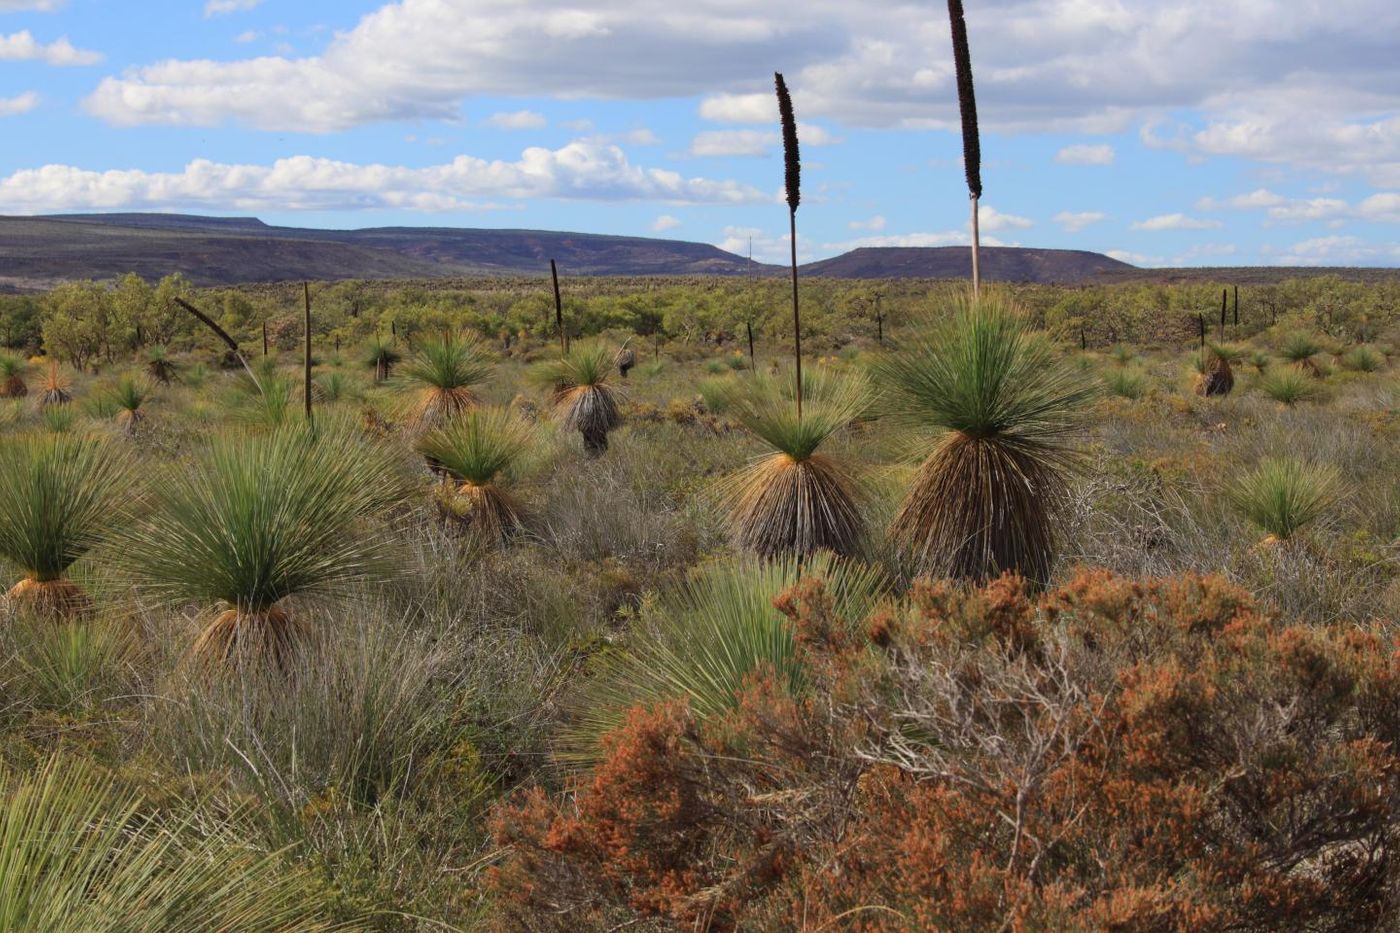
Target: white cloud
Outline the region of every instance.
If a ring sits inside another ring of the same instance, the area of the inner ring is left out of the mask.
[[[771,201],[768,193],[731,181],[684,177],[672,171],[631,165],[621,149],[576,141],[556,150],[534,147],[525,150],[518,161],[489,161],[462,155],[448,163],[420,168],[374,164],[357,164],[303,156],[281,159],[270,165],[237,165],[198,160],[173,173],[120,170],[97,172],[60,164],[19,171],[0,179],[0,212],[35,213],[81,209],[132,209],[347,210],[387,208],[431,212],[490,208],[493,200],[537,198],[606,201],[646,200],[673,203],[750,203]]]
[[[673,216],[664,214],[657,217],[650,226],[651,231],[661,232],[673,229],[682,225],[682,222],[677,218]]]
[[[1090,211],[1083,212],[1060,212],[1052,219],[1069,233],[1076,233],[1093,224],[1103,221],[1106,217],[1105,213]]]
[[[204,9],[204,16],[208,18],[252,10],[261,4],[264,0],[207,0]]]
[[[1177,231],[1214,229],[1223,226],[1219,221],[1193,218],[1181,213],[1154,216],[1146,220],[1133,223],[1131,229],[1147,231]]]
[[[777,129],[764,130],[742,129],[738,130],[718,130],[702,131],[696,135],[687,154],[692,157],[764,157],[781,145],[781,135]],[[814,147],[838,144],[844,141],[821,126],[798,122],[799,148]]]
[[[0,35],[0,61],[39,61],[56,66],[77,66],[97,64],[104,59],[100,53],[78,49],[65,37],[46,45],[37,41],[29,31],[25,30],[9,35]]]
[[[1165,265],[1167,261],[1162,257],[1152,256],[1129,251],[1113,249],[1106,251],[1105,255],[1113,259],[1133,265],[1148,267],[1157,267]]]
[[[971,245],[971,235],[965,231],[946,231],[944,232],[922,232],[864,237],[838,243],[823,244],[823,249],[835,252],[842,252],[860,248],[924,248]],[[996,247],[1011,245],[997,238],[982,236],[980,245]]]
[[[721,130],[719,131],[705,131],[696,135],[691,144],[689,154],[695,157],[767,156],[772,148],[780,143],[780,136],[775,132],[752,130]]]
[[[1027,218],[1003,213],[989,205],[980,205],[979,210],[979,225],[980,231],[993,232],[1011,229],[1024,229],[1032,227],[1034,222]]]
[[[66,0],[0,0],[0,12],[36,11],[41,12],[51,12],[60,9],[66,5]]]
[[[1116,155],[1113,146],[1106,145],[1074,145],[1063,148],[1057,153],[1056,161],[1064,164],[1081,165],[1113,165]]]
[[[705,98],[701,103],[699,110],[700,116],[704,119],[716,122],[739,123],[772,123],[778,120],[779,114],[774,94],[757,93],[755,94],[722,94]]]
[[[1378,192],[1353,205],[1342,199],[1327,197],[1296,199],[1287,198],[1265,189],[1223,200],[1204,198],[1197,202],[1197,207],[1203,210],[1230,208],[1244,210],[1265,209],[1269,218],[1280,223],[1325,221],[1336,225],[1348,220],[1385,223],[1400,223],[1400,192]]]
[[[547,126],[547,120],[542,114],[527,110],[498,113],[492,115],[485,120],[486,124],[499,129],[515,130],[536,129]]]
[[[6,117],[20,115],[34,110],[40,102],[40,97],[36,92],[30,91],[11,97],[0,97],[0,117]]]
[[[1400,263],[1400,245],[1395,244],[1385,245],[1371,244],[1355,236],[1336,235],[1300,241],[1287,250],[1272,257],[1275,264],[1285,266],[1341,266],[1374,265],[1392,266]]]
[[[881,215],[876,215],[864,221],[858,220],[849,222],[848,227],[853,230],[862,230],[879,231],[884,229],[886,225],[886,218]]]
[[[247,30],[234,36],[234,42],[242,44],[250,43],[262,38],[262,34],[255,30]]]
[[[1400,223],[1400,192],[1382,192],[1366,198],[1357,206],[1356,212],[1359,217],[1366,220],[1393,223]]]
[[[1246,210],[1251,209],[1264,209],[1276,207],[1286,203],[1287,199],[1280,195],[1267,189],[1261,188],[1249,193],[1235,196],[1222,201],[1209,197],[1201,198],[1197,203],[1197,209],[1207,211],[1225,208]]]

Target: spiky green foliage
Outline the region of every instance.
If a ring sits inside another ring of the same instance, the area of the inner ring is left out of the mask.
[[[1301,362],[1321,352],[1322,346],[1312,335],[1302,332],[1293,332],[1286,335],[1280,343],[1279,350],[1280,355],[1291,362]]]
[[[148,348],[145,354],[146,371],[153,380],[162,385],[169,385],[176,373],[176,367],[166,347],[158,345]]]
[[[1310,463],[1291,458],[1270,458],[1264,460],[1254,469],[1240,477],[1229,490],[1230,501],[1243,516],[1267,533],[1280,540],[1286,540],[1336,506],[1346,492],[1339,469],[1332,465]]]
[[[426,434],[418,441],[417,448],[434,468],[447,471],[461,486],[444,492],[443,504],[449,512],[489,538],[502,539],[522,524],[522,511],[515,499],[500,483],[506,475],[519,470],[538,446],[539,438],[534,426],[503,409],[483,409],[469,412]]]
[[[576,344],[563,357],[542,364],[533,371],[532,377],[551,391],[553,403],[566,429],[580,431],[586,449],[591,455],[598,456],[608,448],[608,433],[621,424],[621,417],[617,391],[608,381],[614,369],[614,355],[602,344]]]
[[[904,351],[876,361],[875,370],[886,391],[890,415],[923,438],[923,462],[893,524],[895,536],[924,572],[981,581],[1013,569],[1035,582],[1047,581],[1055,545],[1054,518],[1066,491],[1067,473],[1079,463],[1074,441],[1082,430],[1088,405],[1098,395],[1095,387],[1057,355],[1050,343],[1033,333],[1008,299],[996,294],[955,301],[948,320],[911,341]]]
[[[52,362],[45,375],[39,398],[39,403],[42,407],[61,406],[69,404],[72,400],[72,381],[61,369],[56,362]]]
[[[426,341],[400,369],[400,378],[407,383],[419,387],[418,398],[409,417],[419,429],[426,429],[477,405],[479,400],[475,389],[489,378],[493,367],[484,348],[475,340],[451,335]]]
[[[0,398],[6,399],[23,398],[28,394],[28,388],[24,376],[28,366],[22,358],[5,353],[0,353]]]
[[[486,408],[469,412],[422,436],[417,443],[417,449],[429,462],[446,470],[458,481],[481,485],[494,482],[503,474],[518,468],[540,443],[535,427],[503,408]]]
[[[1271,358],[1267,352],[1260,350],[1255,350],[1250,353],[1247,358],[1249,363],[1261,374],[1267,370],[1271,362]]]
[[[41,408],[40,421],[44,429],[52,435],[61,435],[69,433],[76,423],[77,413],[70,407],[66,405],[56,405]]]
[[[1149,378],[1144,371],[1136,367],[1113,368],[1103,373],[1102,378],[1106,386],[1111,393],[1117,396],[1134,400],[1141,399],[1147,392],[1149,385]]]
[[[1344,355],[1342,359],[1343,366],[1350,370],[1361,372],[1376,372],[1384,365],[1384,357],[1380,352],[1369,346],[1362,345],[1354,348]]]
[[[1289,405],[1319,397],[1321,391],[1316,380],[1298,366],[1278,366],[1265,371],[1256,382],[1259,388],[1270,397],[1279,402]]]
[[[1116,344],[1110,351],[1110,357],[1120,366],[1126,366],[1136,359],[1136,354],[1132,348],[1124,344]]]
[[[853,470],[840,459],[819,452],[822,445],[866,411],[871,396],[866,377],[850,375],[813,379],[822,389],[798,416],[795,404],[785,397],[790,385],[762,378],[742,384],[730,400],[729,413],[751,433],[774,449],[722,481],[720,490],[736,545],[761,555],[806,554],[825,549],[849,555],[858,549],[864,532],[860,509],[861,492]]]
[[[53,757],[32,774],[0,776],[0,930],[52,933],[96,933],[140,930],[155,933],[192,933],[237,930],[309,931],[330,929],[310,878],[275,853],[259,853],[235,836],[231,824],[189,818],[172,820],[81,758]]]
[[[837,609],[834,617],[862,622],[891,588],[888,579],[878,569],[821,552],[800,562],[795,559],[761,562],[738,560],[702,570],[644,615],[641,628],[622,650],[604,656],[595,677],[577,699],[578,721],[568,741],[567,755],[585,761],[596,755],[598,739],[618,726],[632,706],[683,697],[697,716],[707,719],[734,708],[737,696],[749,678],[760,672],[770,673],[779,684],[796,693],[804,689],[805,679],[790,621],[774,607],[774,600],[802,578],[822,580]]]
[[[340,371],[332,371],[317,375],[313,382],[313,396],[318,402],[333,403],[344,400],[359,401],[364,398],[364,391],[360,381]]]
[[[293,402],[297,391],[295,379],[278,368],[275,356],[262,357],[251,365],[251,372],[240,372],[235,382],[231,400],[232,417],[235,421],[248,426],[275,429],[288,423],[293,417]]]
[[[133,495],[131,460],[117,447],[93,436],[29,436],[8,437],[0,447],[0,556],[31,579],[42,582],[60,579],[71,565],[103,541],[126,520]]]
[[[225,602],[240,612],[265,613],[291,595],[332,595],[343,587],[383,577],[388,558],[384,536],[368,534],[360,524],[402,497],[405,488],[392,458],[357,438],[347,427],[327,421],[316,430],[296,425],[265,434],[234,434],[218,438],[193,466],[170,473],[157,487],[151,515],[125,537],[126,550],[132,574],[153,593],[175,601]]]
[[[1240,345],[1227,343],[1210,343],[1208,349],[1215,356],[1233,364],[1241,362],[1245,359],[1249,352],[1248,348]]]
[[[393,368],[402,361],[402,355],[396,346],[389,341],[376,336],[371,338],[366,344],[363,357],[367,366],[374,370],[374,378],[376,382],[382,381],[391,377]]]

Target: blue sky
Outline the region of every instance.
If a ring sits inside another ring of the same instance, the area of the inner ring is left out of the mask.
[[[967,211],[945,4],[852,0],[756,5],[749,0],[161,0],[0,0],[0,214],[150,209],[258,216],[269,222],[305,226],[437,225],[558,229],[695,239],[776,261],[787,253],[773,70],[786,74],[800,121],[805,172],[798,245],[803,258],[823,258],[860,245],[948,245],[966,242]],[[1400,265],[1400,4],[1377,0],[965,0],[983,128],[984,242],[1103,251],[1142,265]]]

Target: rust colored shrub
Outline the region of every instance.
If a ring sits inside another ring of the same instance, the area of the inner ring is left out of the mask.
[[[1210,577],[1133,581],[1090,569],[1037,599],[1021,581],[1007,576],[975,591],[924,583],[868,620],[838,618],[819,581],[806,580],[775,601],[791,621],[809,678],[801,696],[791,696],[770,677],[752,679],[733,715],[699,726],[679,703],[638,710],[607,741],[605,759],[568,795],[528,792],[496,813],[496,840],[507,852],[492,878],[505,923],[536,930],[631,922],[707,929],[1026,930],[1360,929],[1384,924],[1397,911],[1397,807],[1400,797],[1400,651],[1384,631],[1291,625],[1262,615],[1240,589]]]

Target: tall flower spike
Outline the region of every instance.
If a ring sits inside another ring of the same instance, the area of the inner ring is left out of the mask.
[[[800,202],[800,155],[795,116],[791,98],[782,74],[775,72],[775,85],[779,106],[784,148],[786,197],[790,210],[794,212],[798,209]]]
[[[948,4],[963,136],[965,170],[970,197],[980,198],[982,191],[980,168],[980,145],[977,114],[967,29],[961,0],[948,0]]]

